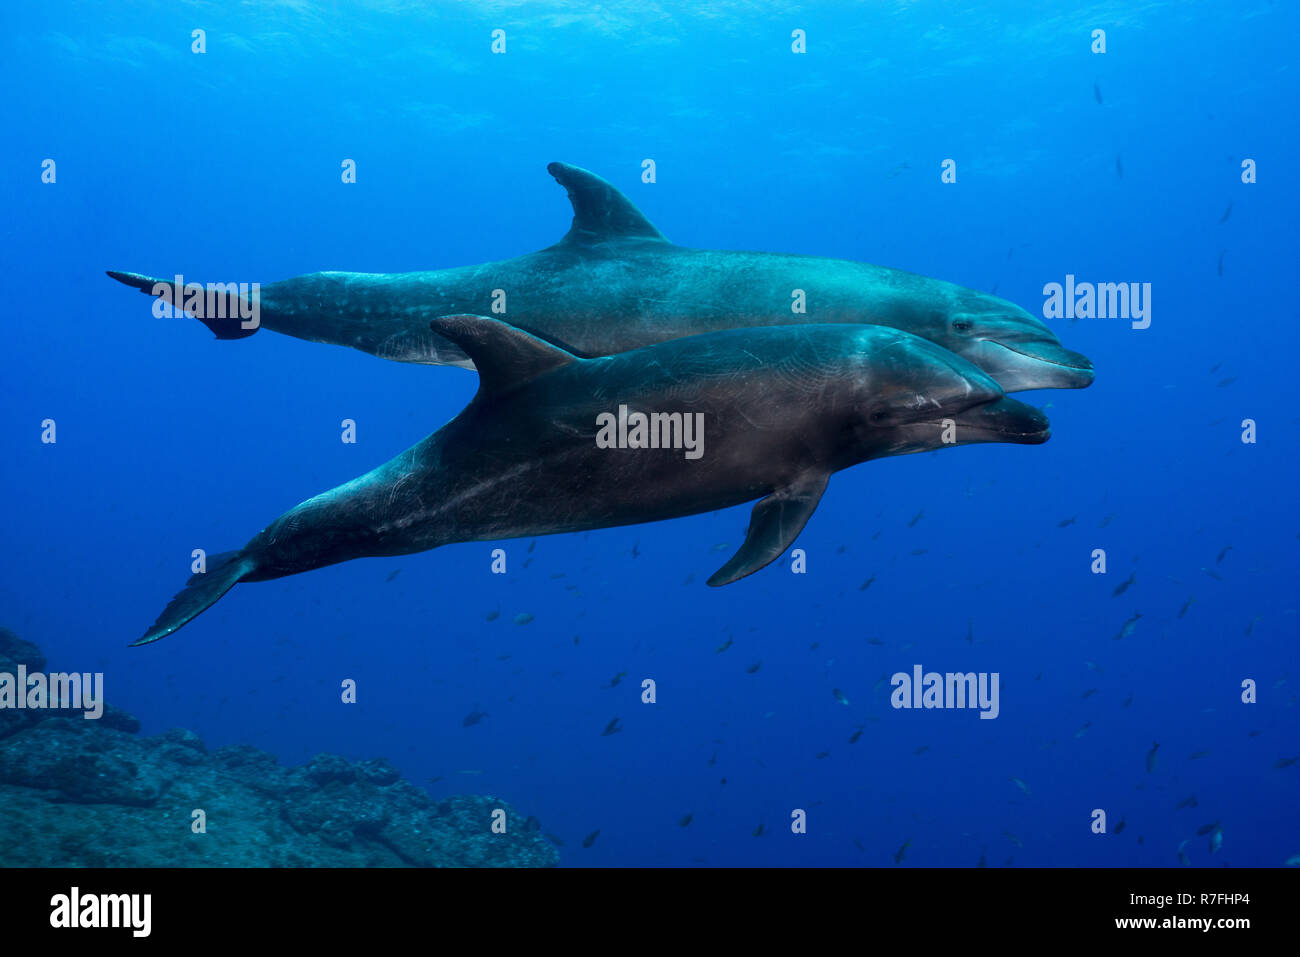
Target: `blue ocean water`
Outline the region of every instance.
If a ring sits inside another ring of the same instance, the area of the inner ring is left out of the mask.
[[[498,794],[561,839],[562,865],[1168,866],[1221,866],[1276,866],[1300,851],[1296,662],[1295,349],[1297,82],[1291,48],[1300,12],[1289,3],[998,3],[763,4],[359,3],[44,5],[7,12],[2,110],[6,329],[0,408],[4,445],[0,622],[44,648],[54,669],[104,672],[108,699],[140,717],[146,733],[189,726],[211,746],[248,742],[296,764],[319,752],[388,759],[433,794]],[[147,648],[128,648],[188,577],[191,549],[234,549],[286,508],[384,462],[454,417],[476,390],[474,372],[403,364],[270,333],[223,343],[191,319],[153,317],[146,299],[106,278],[105,269],[264,283],[318,270],[397,272],[500,260],[552,244],[567,230],[572,211],[544,167],[556,159],[592,170],[622,189],[672,241],[693,247],[786,251],[879,263],[993,292],[1040,315],[1047,282],[1150,282],[1151,327],[1110,319],[1050,320],[1063,342],[1094,360],[1097,382],[1086,390],[1019,394],[1051,416],[1054,437],[1044,446],[987,445],[878,461],[838,474],[797,544],[808,556],[805,575],[784,560],[725,589],[703,585],[743,539],[749,506],[663,523],[505,543],[510,574],[490,574],[491,544],[458,545],[399,559],[369,559],[237,589],[181,632]],[[927,670],[999,673],[1000,714],[891,708],[889,676]],[[1216,854],[1197,830],[1217,820],[1224,836]],[[344,418],[358,423],[358,443],[339,442]],[[340,704],[339,682],[351,678],[359,702]],[[42,420],[57,421],[57,444],[41,443]],[[1095,808],[1107,811],[1109,834],[1092,833]],[[341,183],[342,160],[356,160],[357,183]],[[657,703],[640,702],[645,678],[657,682]],[[206,53],[191,53],[193,29],[206,30]],[[807,53],[792,53],[792,30],[806,31]],[[1090,570],[1096,548],[1108,554],[1106,575]],[[1242,443],[1243,419],[1256,421],[1258,441]]]

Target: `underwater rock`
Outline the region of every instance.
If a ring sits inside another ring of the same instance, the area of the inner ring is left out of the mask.
[[[54,710],[0,710],[0,867],[147,867],[151,866],[254,867],[408,867],[556,866],[558,853],[541,835],[536,820],[489,796],[456,796],[437,802],[411,784],[384,758],[355,762],[323,753],[302,766],[284,769],[272,755],[247,745],[208,749],[194,732],[177,728],[156,736],[139,737],[139,721],[119,709],[107,707],[99,721]],[[39,648],[0,628],[0,672],[24,663],[31,672],[46,667]],[[492,833],[493,813],[504,811],[507,833]],[[192,830],[201,816],[204,831]]]

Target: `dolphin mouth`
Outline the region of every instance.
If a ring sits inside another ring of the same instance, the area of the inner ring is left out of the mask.
[[[985,341],[998,346],[1008,351],[1036,362],[1042,362],[1074,372],[1087,374],[1091,378],[1094,374],[1093,364],[1086,356],[1055,343],[1048,343],[1049,349],[1042,351],[1033,351],[998,339],[985,339]],[[1055,353],[1055,357],[1045,352]]]
[[[1016,444],[1042,444],[1051,437],[1050,423],[1046,415],[1039,410],[1015,399],[1004,396],[992,401],[980,404],[952,417],[957,426],[956,436],[959,444],[978,442],[996,442]]]

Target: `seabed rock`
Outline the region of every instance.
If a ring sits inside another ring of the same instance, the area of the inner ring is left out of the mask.
[[[77,711],[0,709],[0,867],[544,867],[558,864],[557,850],[542,838],[535,821],[491,796],[458,796],[438,801],[408,782],[384,758],[357,762],[322,753],[303,766],[284,769],[272,755],[247,745],[208,750],[196,733],[179,728],[151,738],[138,736],[139,721],[125,712],[107,705],[100,720],[87,720]],[[38,647],[0,627],[0,672],[43,671],[46,663]],[[506,834],[492,832],[493,811],[505,811]],[[193,833],[196,809],[204,812],[206,833]]]

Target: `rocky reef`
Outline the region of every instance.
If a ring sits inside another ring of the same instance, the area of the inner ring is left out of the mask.
[[[357,762],[321,753],[304,766],[285,768],[270,754],[245,745],[208,750],[195,733],[178,728],[154,737],[138,735],[139,721],[122,710],[106,705],[101,719],[87,721],[79,711],[0,709],[0,866],[15,867],[422,867],[555,866],[558,853],[542,836],[535,818],[525,818],[504,802],[488,796],[459,796],[439,801],[407,782],[384,758]],[[0,672],[44,672],[46,662],[39,648],[0,627]],[[492,823],[502,811],[507,833],[493,833]]]

